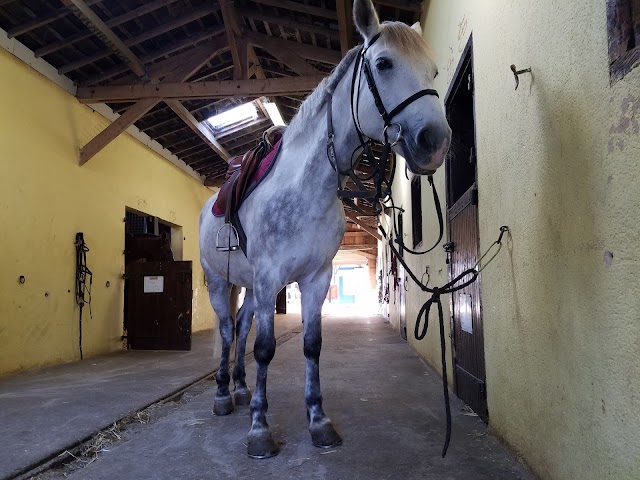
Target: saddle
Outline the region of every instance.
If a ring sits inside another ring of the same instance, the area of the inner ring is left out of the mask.
[[[257,146],[242,155],[235,156],[230,159],[225,182],[222,186],[213,207],[213,215],[218,216],[225,215],[225,223],[231,223],[233,216],[240,207],[243,201],[269,170],[278,152],[281,138],[286,127],[274,126],[264,132],[262,139]]]

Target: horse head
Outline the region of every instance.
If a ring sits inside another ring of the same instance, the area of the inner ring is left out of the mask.
[[[446,119],[444,109],[433,86],[437,70],[432,54],[423,38],[419,22],[410,27],[400,22],[388,22],[380,23],[371,0],[355,0],[353,9],[355,26],[364,38],[364,47],[362,51],[362,74],[352,95],[360,130],[365,135],[380,142],[389,141],[396,153],[404,157],[410,170],[416,174],[432,174],[444,161],[451,139],[451,130]],[[366,84],[370,88],[360,88]]]

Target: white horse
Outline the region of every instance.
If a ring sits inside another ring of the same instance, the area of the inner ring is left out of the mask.
[[[415,174],[433,173],[443,162],[452,135],[442,105],[431,85],[438,70],[417,24],[412,27],[397,22],[380,23],[371,0],[354,0],[354,23],[364,39],[364,47],[350,50],[336,68],[305,101],[285,132],[277,161],[266,177],[241,205],[238,215],[246,235],[246,251],[222,252],[216,249],[216,237],[225,220],[211,214],[216,195],[205,204],[200,217],[200,239],[201,261],[207,280],[211,304],[218,317],[222,344],[222,355],[217,377],[218,387],[214,402],[214,414],[223,415],[233,412],[233,403],[229,389],[229,355],[234,336],[234,322],[230,308],[231,285],[246,287],[245,301],[238,313],[235,328],[237,344],[233,376],[235,405],[250,403],[251,427],[248,436],[248,456],[264,458],[278,454],[278,445],[273,439],[266,420],[267,404],[266,386],[268,366],[275,353],[274,306],[277,293],[290,282],[298,282],[302,296],[303,341],[306,364],[305,400],[313,445],[327,448],[343,442],[323,410],[319,376],[319,359],[321,348],[321,308],[330,284],[332,264],[345,232],[345,216],[342,203],[336,192],[339,181],[344,186],[347,173],[353,169],[352,154],[362,142],[363,137],[385,142],[388,131],[393,131],[393,150],[405,158],[409,168]],[[255,312],[256,338],[254,352],[257,368],[256,387],[252,397],[245,381],[244,357],[246,339]],[[328,139],[332,139],[335,155],[328,153]],[[387,113],[384,106],[398,106]]]

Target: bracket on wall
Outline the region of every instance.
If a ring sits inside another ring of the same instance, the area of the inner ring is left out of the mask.
[[[513,63],[510,67],[510,68],[514,75],[515,81],[515,90],[517,90],[519,85],[519,75],[521,74],[528,73],[532,73],[532,71],[530,67],[525,69],[519,70],[518,71],[516,67]]]

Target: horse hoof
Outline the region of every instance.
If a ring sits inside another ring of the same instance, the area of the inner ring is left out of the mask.
[[[279,446],[273,439],[269,430],[264,430],[256,434],[249,433],[247,453],[250,458],[261,459],[269,458],[275,456],[279,453]]]
[[[313,445],[322,448],[330,448],[338,446],[342,444],[342,439],[333,426],[331,422],[327,420],[328,421],[310,426],[310,431]]]
[[[214,399],[214,403],[213,412],[216,416],[223,416],[231,414],[234,410],[234,406],[230,395],[226,395],[228,396],[220,397],[216,396]]]
[[[245,406],[250,405],[250,400],[251,402],[252,395],[249,389],[245,389],[243,390],[236,390],[234,393],[234,401],[236,406]]]

